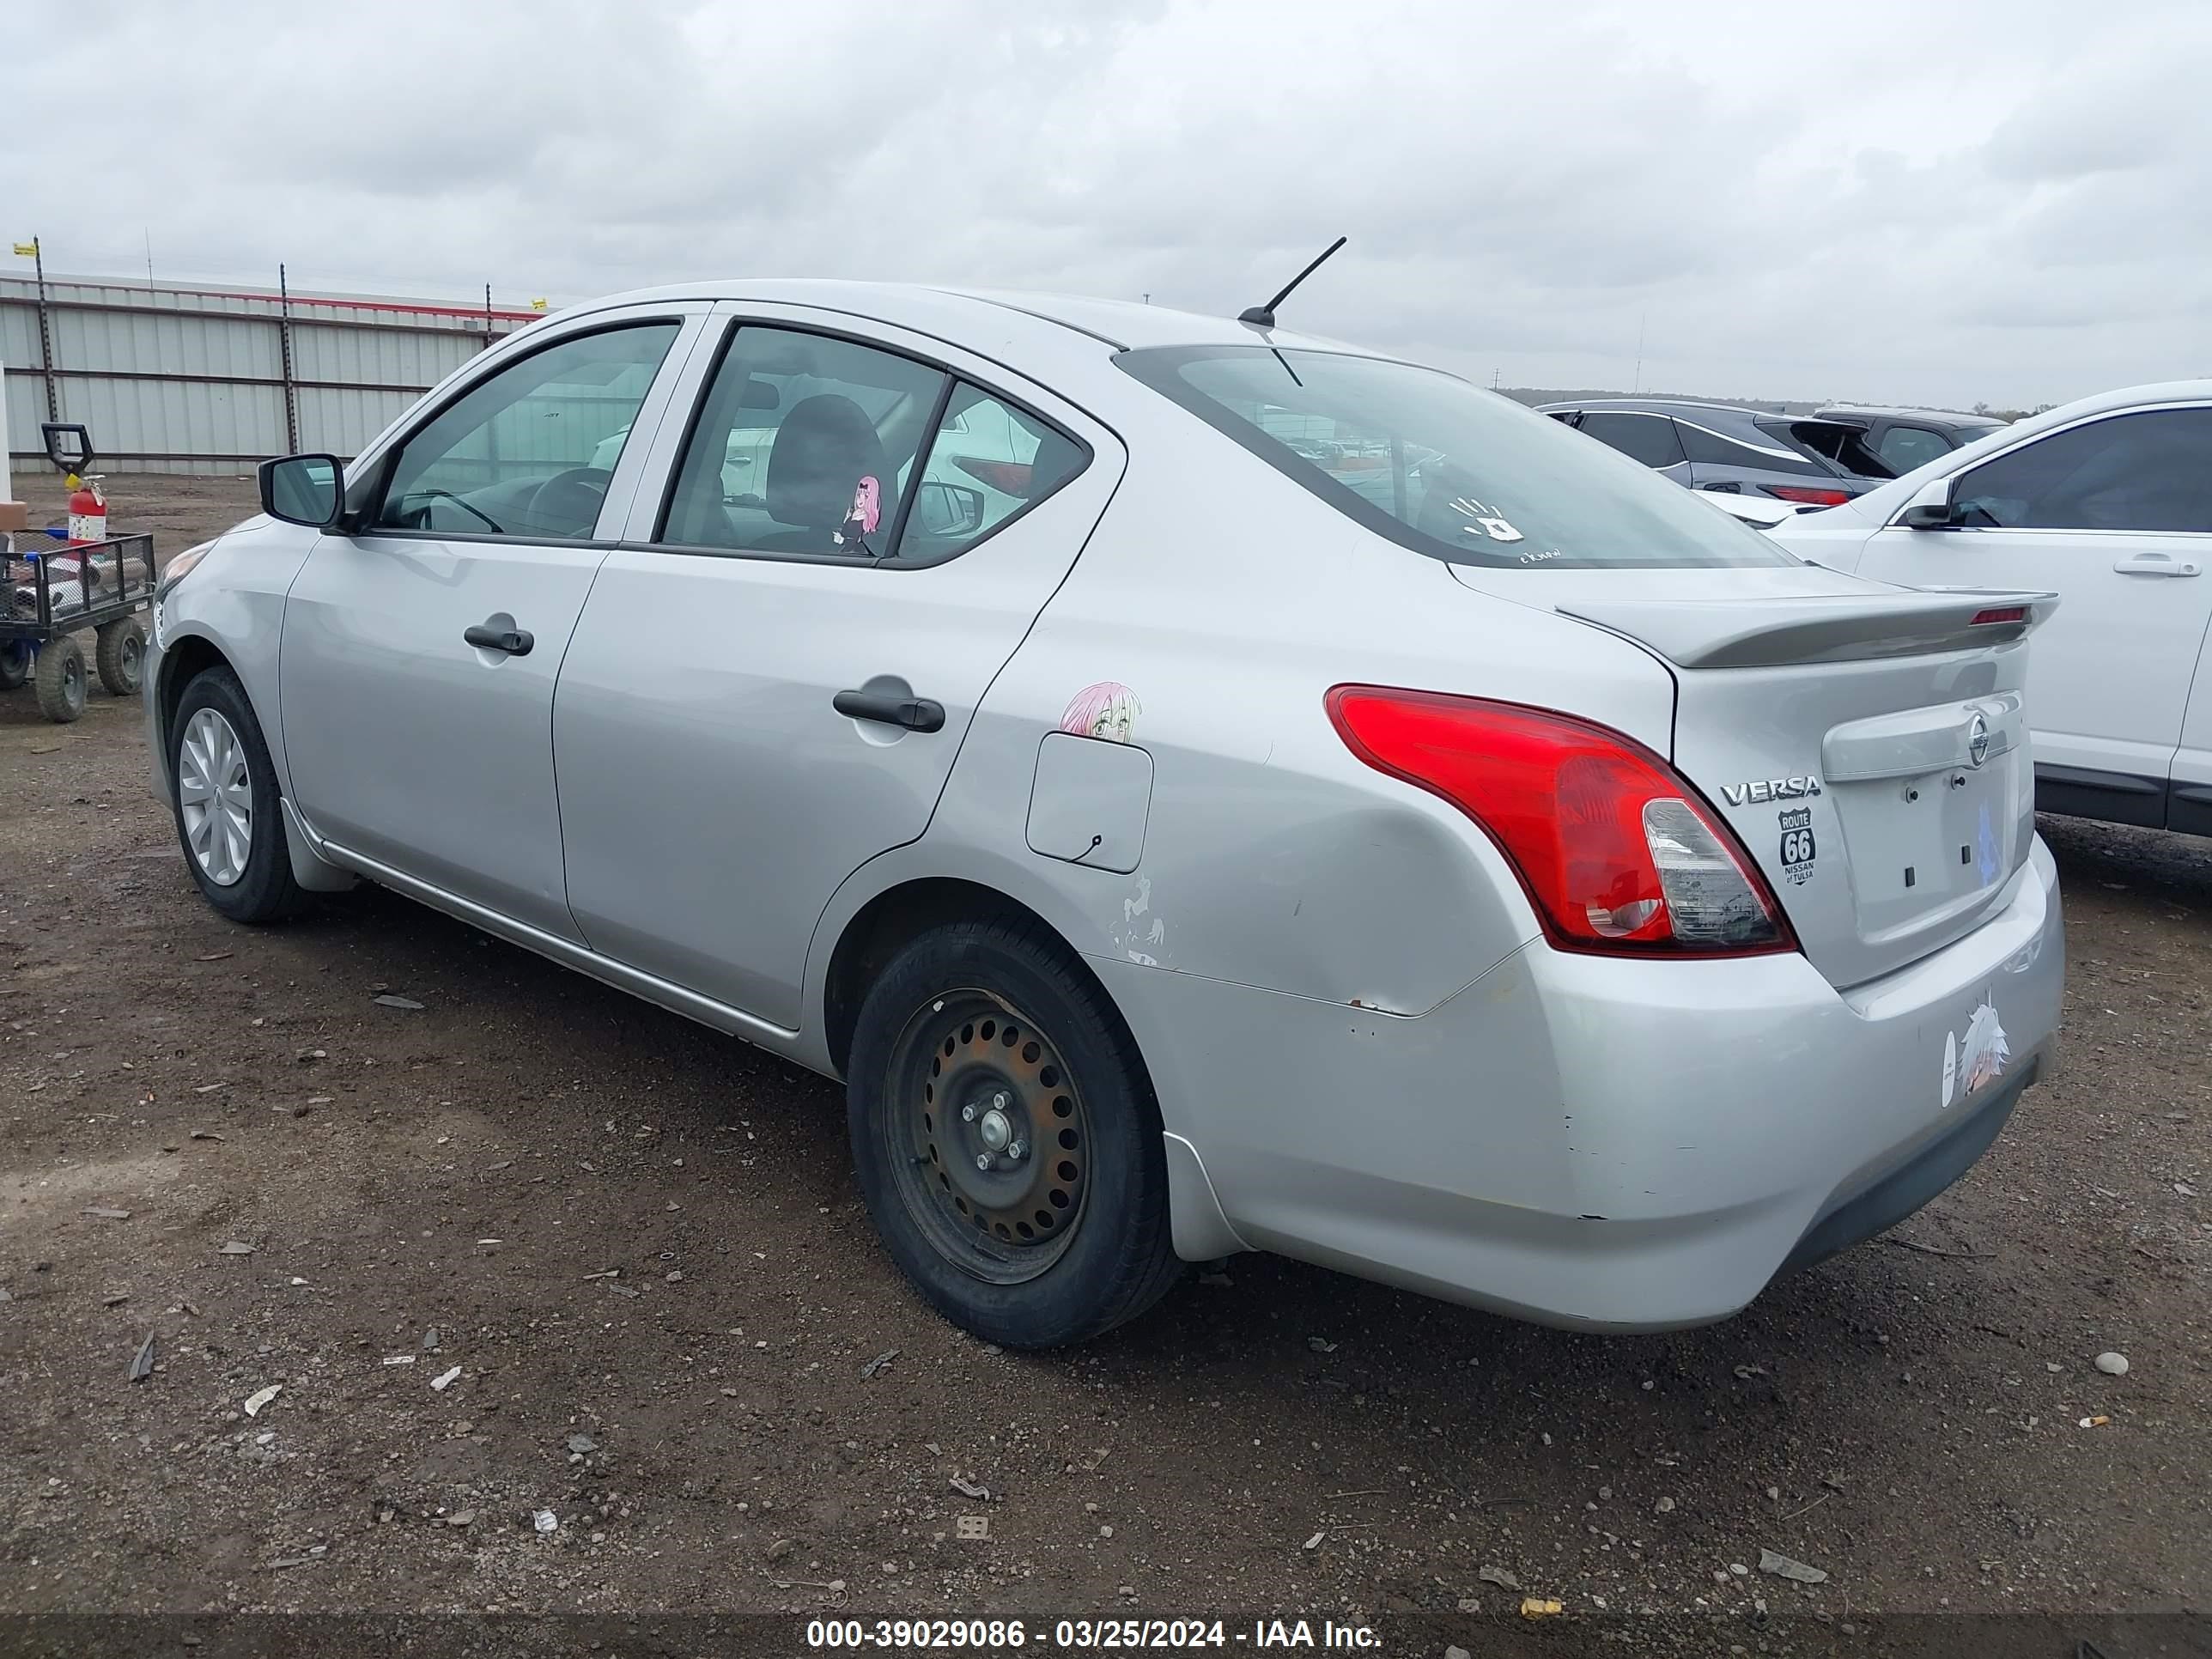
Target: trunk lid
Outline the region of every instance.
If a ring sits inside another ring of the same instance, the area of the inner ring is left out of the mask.
[[[2033,776],[2023,700],[2029,634],[2057,605],[2053,594],[1904,589],[1814,567],[1536,572],[1455,567],[1454,576],[1494,596],[1547,608],[1634,641],[1668,665],[1676,686],[1671,761],[1735,833],[1771,884],[1812,963],[1838,988],[1855,985],[1894,970],[1968,933],[2002,902],[2033,842]]]

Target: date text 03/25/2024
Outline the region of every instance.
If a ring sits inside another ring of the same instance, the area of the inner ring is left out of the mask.
[[[817,1650],[936,1650],[1021,1649],[1033,1644],[1042,1649],[1091,1650],[1243,1647],[1266,1650],[1376,1650],[1382,1644],[1379,1634],[1364,1625],[1303,1620],[1254,1620],[1248,1627],[1233,1627],[1220,1619],[1065,1619],[1032,1628],[1023,1620],[816,1620],[806,1626],[807,1645]]]

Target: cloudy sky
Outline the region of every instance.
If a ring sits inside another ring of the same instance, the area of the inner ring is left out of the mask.
[[[281,259],[301,288],[562,300],[691,276],[811,274],[1065,289],[1231,313],[1263,297],[1338,233],[1352,243],[1285,310],[1285,320],[1526,386],[1629,386],[1653,387],[1724,395],[2033,405],[2133,382],[2212,374],[2212,7],[2201,0],[1944,0],[1944,3],[1382,3],[1376,0],[902,0],[890,4],[757,0],[381,0],[371,8],[161,0],[49,7],[0,0],[0,37],[19,89],[0,201],[0,242],[40,234],[51,271],[143,276],[147,236],[161,276],[271,283]],[[89,76],[100,88],[79,117],[60,109]]]

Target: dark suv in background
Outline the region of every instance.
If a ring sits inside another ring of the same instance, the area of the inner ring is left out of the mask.
[[[1789,430],[1798,442],[1862,477],[1879,480],[1898,477],[2002,428],[2006,422],[1989,416],[1917,409],[1834,405],[1822,408],[1808,417],[1788,417]]]
[[[1808,508],[1837,505],[1871,488],[1875,480],[1855,475],[1842,464],[1808,448],[1790,433],[1791,419],[1743,407],[1674,398],[1616,398],[1540,405],[1538,409],[1691,488],[1720,492],[1761,495]]]
[[[1678,398],[1607,398],[1539,405],[1539,411],[1560,420],[1693,489],[1768,496],[1806,508],[1834,506],[1996,429],[2002,422],[1976,416],[1908,410],[1834,406],[1808,416],[1783,416],[1750,408]]]

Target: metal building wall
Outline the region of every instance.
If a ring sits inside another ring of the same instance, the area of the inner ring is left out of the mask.
[[[40,290],[35,280],[12,273],[0,278],[0,349],[9,441],[19,468],[41,457],[40,424],[52,417],[88,426],[104,471],[234,474],[294,449],[350,457],[445,374],[537,314],[428,301],[277,294],[274,291],[118,283],[47,277],[44,289],[45,336],[52,340],[51,364],[41,341]]]

